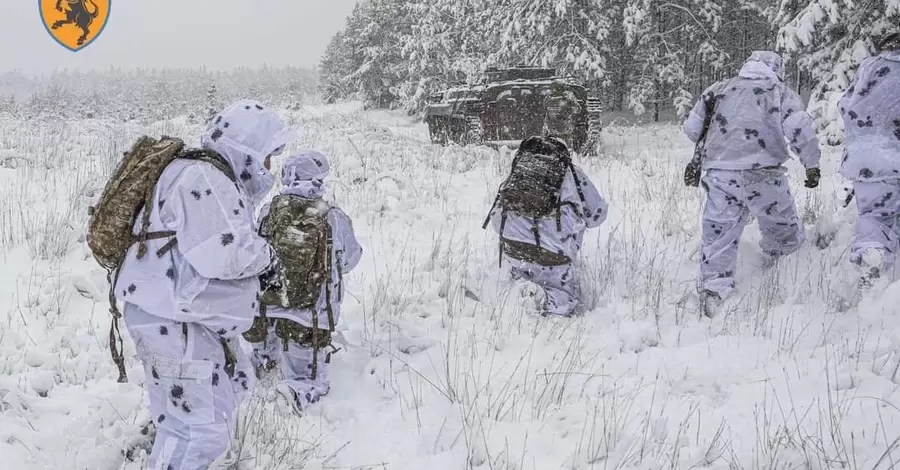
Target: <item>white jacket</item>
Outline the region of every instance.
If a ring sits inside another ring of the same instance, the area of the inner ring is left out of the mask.
[[[575,166],[575,172],[581,185],[581,189],[585,200],[581,202],[572,173],[567,173],[560,190],[561,202],[565,205],[561,208],[560,223],[561,230],[558,230],[556,217],[537,220],[541,247],[549,251],[567,256],[574,261],[581,249],[584,233],[587,229],[598,227],[607,219],[608,205],[588,177],[579,167]],[[502,209],[498,207],[491,212],[491,222],[494,229],[498,234],[502,232],[502,237],[515,241],[535,245],[535,237],[533,231],[534,223],[531,219],[523,217],[511,212],[506,212],[506,222],[503,224]]]
[[[690,141],[697,142],[700,138],[706,113],[706,105],[714,96],[717,100],[704,148],[703,169],[742,170],[781,166],[790,158],[788,146],[797,154],[805,169],[818,168],[821,156],[818,139],[811,119],[800,97],[783,83],[780,75],[783,68],[780,57],[776,53],[762,51],[753,53],[736,78],[716,83],[706,90],[694,107],[684,125],[684,130]]]
[[[846,137],[844,158],[841,167],[841,175],[852,181],[880,181],[900,178],[900,51],[889,51],[867,59],[861,64],[851,85],[844,94],[840,102]]]
[[[154,194],[149,231],[174,231],[177,244],[168,254],[158,258],[157,253],[170,239],[153,240],[147,243],[147,253],[141,260],[136,257],[138,245],[132,246],[121,269],[115,292],[118,301],[134,304],[150,315],[178,322],[199,323],[226,338],[237,336],[249,329],[259,308],[259,276],[271,263],[272,251],[267,242],[258,235],[254,217],[255,206],[271,188],[274,179],[262,165],[265,157],[288,143],[291,133],[276,115],[254,101],[241,101],[226,109],[208,128],[202,139],[202,146],[218,150],[235,172],[237,183],[233,182],[223,173],[206,162],[177,160],[168,166],[161,175]],[[143,211],[136,221],[135,233],[139,233]]]

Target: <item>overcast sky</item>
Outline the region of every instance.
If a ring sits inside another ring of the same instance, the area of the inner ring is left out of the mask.
[[[124,67],[205,67],[219,69],[239,66],[280,65],[315,66],[334,33],[340,30],[357,0],[112,0],[110,20],[101,35],[88,47],[74,53],[57,44],[46,31],[41,20],[37,0],[0,0],[0,16],[3,20],[3,38],[0,42],[0,73],[17,69],[30,74],[48,72],[58,68],[106,68],[114,65]]]

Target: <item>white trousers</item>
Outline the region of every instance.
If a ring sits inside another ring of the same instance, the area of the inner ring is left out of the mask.
[[[283,348],[283,341],[276,335],[275,326],[269,328],[266,342],[252,344],[254,366],[259,367],[271,362],[276,363],[280,371],[282,382],[292,389],[303,408],[318,401],[330,391],[329,371],[332,353],[330,348],[323,348],[318,351],[314,376],[313,348],[301,346],[294,342],[289,342],[287,352]]]
[[[249,359],[243,352],[236,339],[227,343],[232,358],[227,358],[225,348],[217,334],[198,324],[183,324],[154,317],[130,304],[126,304],[123,314],[126,326],[145,370],[151,417],[156,425],[156,436],[148,464],[149,470],[195,470],[206,469],[227,450],[230,444],[235,411],[254,384],[254,377]]]
[[[510,277],[515,280],[524,280],[534,283],[545,291],[546,299],[544,307],[545,313],[555,315],[568,316],[577,312],[581,306],[581,286],[573,265],[547,267],[521,261],[504,256],[503,263],[510,265]]]
[[[702,223],[701,282],[703,290],[710,291],[724,298],[731,294],[735,288],[734,275],[737,264],[738,244],[751,215],[757,218],[762,238],[759,246],[765,254],[772,257],[785,256],[798,250],[805,241],[805,234],[790,191],[784,169],[761,169],[740,171],[708,170],[701,183],[707,192]]]
[[[858,264],[867,250],[874,249],[881,252],[885,269],[893,269],[897,251],[900,247],[900,224],[898,224],[898,214],[900,214],[900,179],[881,182],[853,182],[858,213],[858,218],[855,229],[855,234],[851,250],[851,260]]]

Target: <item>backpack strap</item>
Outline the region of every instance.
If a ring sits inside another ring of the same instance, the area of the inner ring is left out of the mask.
[[[237,184],[237,178],[232,167],[219,153],[209,149],[191,149],[181,154],[177,158],[190,160],[201,161],[211,164],[220,171],[234,183]]]

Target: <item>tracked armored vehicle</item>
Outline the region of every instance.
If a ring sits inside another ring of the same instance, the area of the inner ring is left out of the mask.
[[[554,68],[516,67],[504,69],[488,69],[482,82],[474,85],[451,88],[432,95],[426,109],[425,116],[432,142],[440,145],[457,144],[462,145],[477,144],[517,146],[522,140],[533,135],[553,134],[562,137],[579,153],[590,152],[600,141],[601,122],[599,102],[591,97],[585,87],[568,78],[557,76]]]

